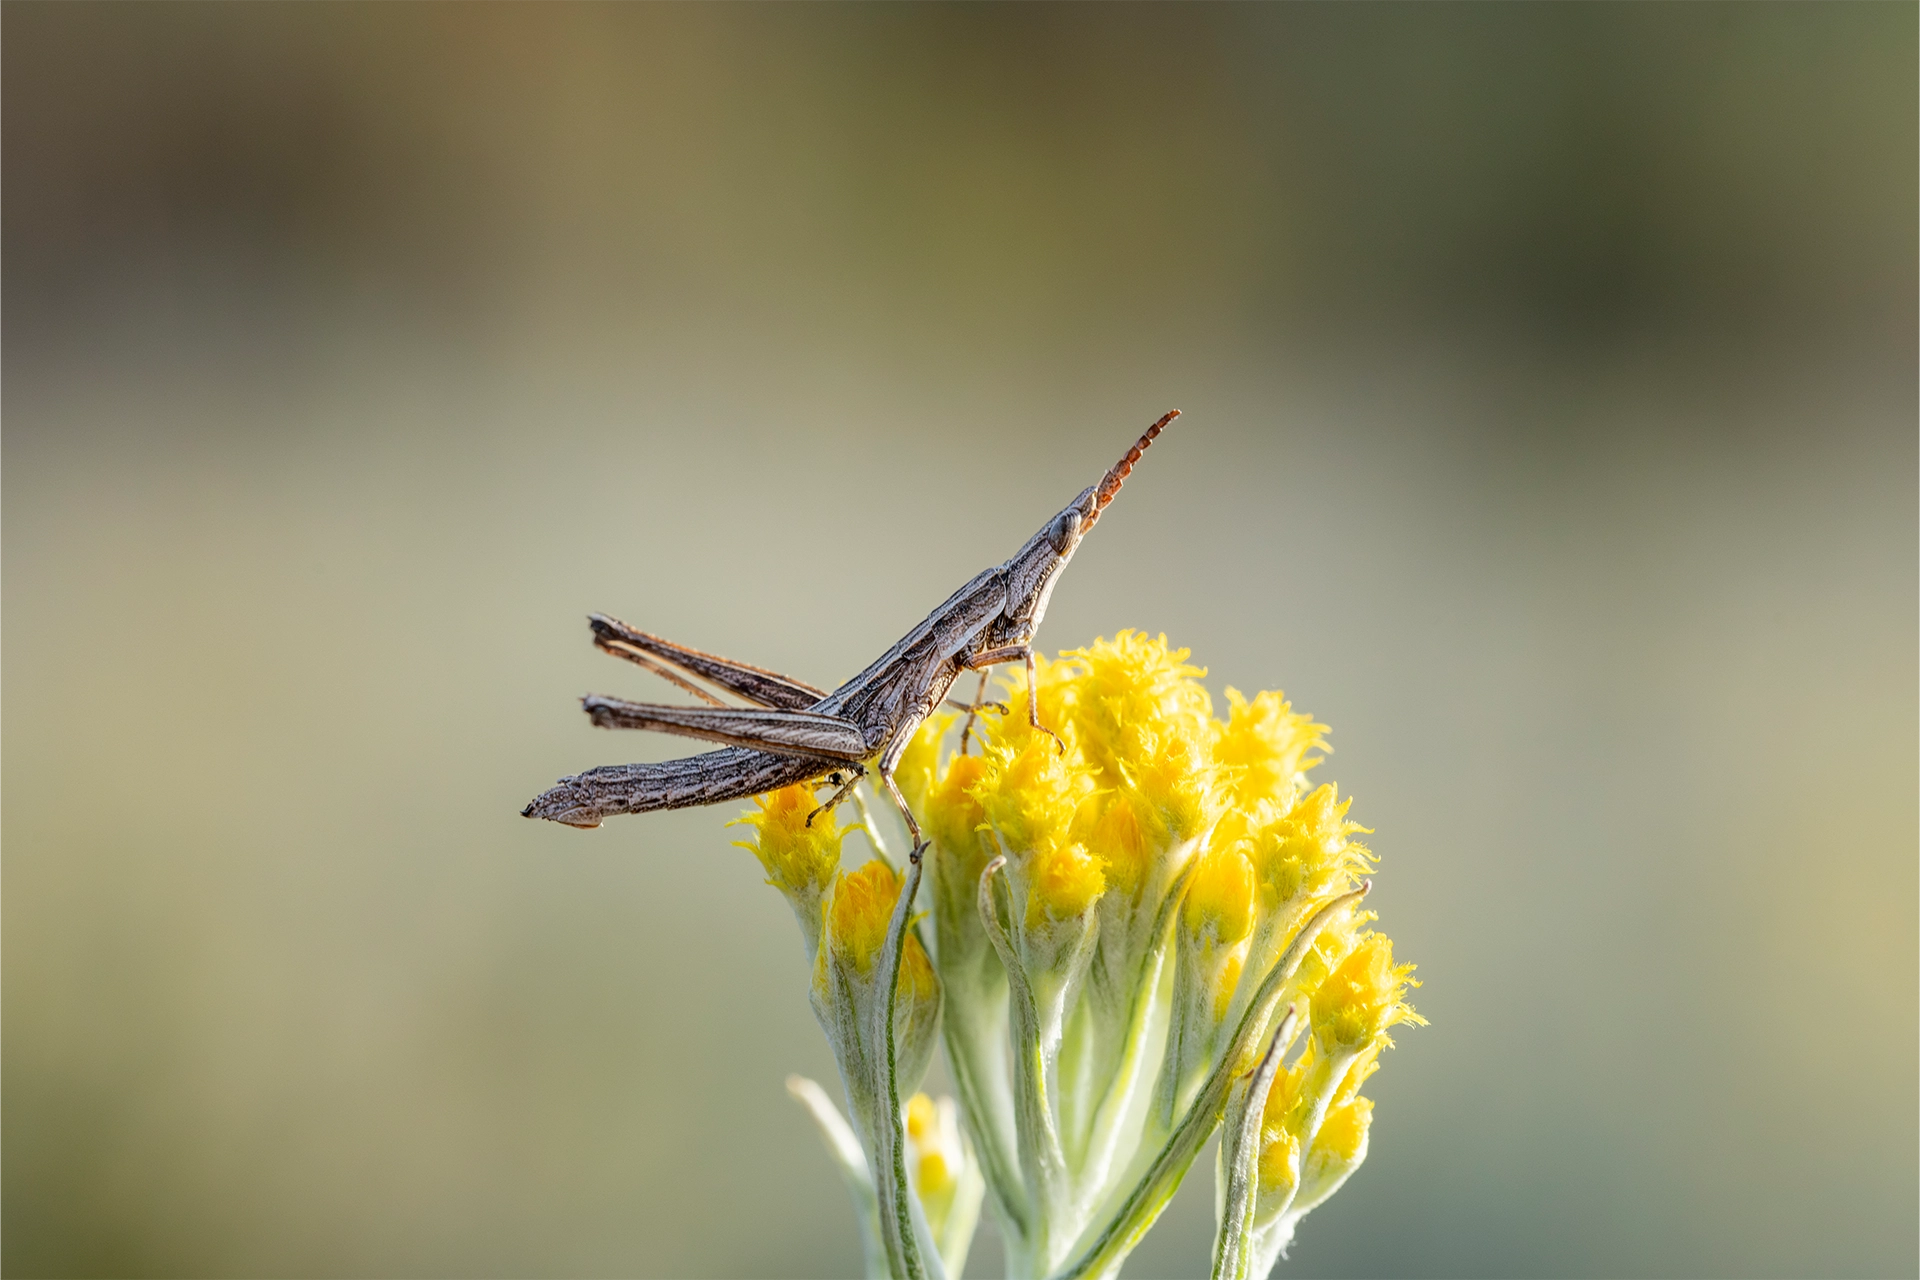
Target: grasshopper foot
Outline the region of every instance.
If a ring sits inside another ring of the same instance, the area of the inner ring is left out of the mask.
[[[968,754],[970,738],[975,727],[976,720],[982,711],[991,709],[1003,716],[1011,715],[1011,708],[1005,703],[992,700],[983,700],[970,704],[948,699],[948,705],[967,711],[967,716],[960,739],[960,755]]]
[[[930,841],[924,839],[914,845],[909,855],[911,863],[918,865],[921,861],[924,851],[930,847]]]
[[[1011,714],[1011,710],[1006,703],[994,700],[986,700],[976,704],[962,701],[958,699],[948,698],[945,704],[950,708],[975,714],[981,711],[991,709],[1003,716]]]

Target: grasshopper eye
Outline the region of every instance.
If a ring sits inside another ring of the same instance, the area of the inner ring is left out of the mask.
[[[1070,550],[1073,545],[1082,520],[1077,510],[1070,509],[1058,515],[1049,529],[1049,540],[1056,553],[1064,554]]]

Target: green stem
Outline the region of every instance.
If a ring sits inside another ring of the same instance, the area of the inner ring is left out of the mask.
[[[1368,881],[1360,889],[1333,900],[1310,919],[1263,982],[1216,1067],[1135,1188],[1080,1257],[1060,1274],[1060,1280],[1111,1273],[1140,1240],[1172,1197],[1192,1161],[1220,1121],[1238,1063],[1247,1057],[1268,1023],[1286,982],[1292,977],[1315,937],[1335,913],[1361,900],[1372,887]]]
[[[959,1105],[973,1135],[975,1151],[1002,1227],[1023,1238],[1030,1232],[1023,1185],[1013,1167],[1012,1136],[1004,1132],[999,1110],[988,1099],[990,1064],[981,1060],[981,1047],[996,1047],[1000,1038],[979,1027],[978,1009],[963,1010],[950,983],[943,1019],[943,1039]]]
[[[1097,1113],[1083,1168],[1083,1195],[1103,1194],[1108,1182],[1127,1112],[1127,1101],[1141,1067],[1155,1004],[1159,997],[1162,964],[1166,956],[1178,906],[1198,861],[1190,857],[1167,889],[1158,908],[1134,972],[1126,1018],[1122,1055],[1107,1083],[1107,1093]]]
[[[992,897],[994,875],[1006,865],[1003,854],[989,861],[979,880],[979,906],[985,930],[1008,975],[1012,1029],[1012,1058],[1016,1128],[1020,1161],[1032,1199],[1033,1215],[1027,1246],[1043,1268],[1051,1265],[1047,1230],[1053,1225],[1065,1178],[1065,1161],[1046,1095],[1046,1074],[1038,1007],[1029,978],[1002,926]]]

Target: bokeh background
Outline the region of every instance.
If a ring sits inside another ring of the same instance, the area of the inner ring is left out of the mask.
[[[1380,1076],[1373,1155],[1354,1183],[1307,1222],[1287,1275],[1912,1275],[1916,1269],[1916,774],[1916,11],[1912,5],[998,8],[8,5],[4,28],[4,1268],[9,1275],[846,1275],[859,1265],[844,1193],[781,1082],[790,1070],[832,1080],[788,912],[722,826],[732,807],[616,821],[591,834],[520,820],[518,806],[564,772],[676,748],[588,727],[577,694],[662,692],[588,646],[588,610],[827,684],[849,676],[973,571],[1006,555],[1168,406],[1185,410],[1063,580],[1041,639],[1059,649],[1132,625],[1190,646],[1215,687],[1278,688],[1334,727],[1329,764],[1384,858],[1376,905],[1427,986]],[[1213,1194],[1205,1161],[1128,1273],[1202,1273]],[[998,1264],[985,1228],[972,1273]]]

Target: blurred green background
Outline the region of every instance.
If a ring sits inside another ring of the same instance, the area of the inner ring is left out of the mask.
[[[1169,406],[1186,410],[1063,579],[1041,640],[1055,650],[1133,625],[1190,645],[1214,687],[1279,688],[1334,728],[1329,764],[1384,859],[1375,899],[1431,1017],[1386,1060],[1369,1164],[1304,1230],[1286,1275],[1912,1275],[1916,1268],[1916,774],[1916,12],[1913,5],[984,8],[8,5],[4,15],[4,1269],[11,1275],[845,1275],[858,1263],[844,1192],[780,1081],[794,1069],[833,1081],[788,911],[722,826],[735,807],[618,820],[591,834],[520,820],[517,808],[563,772],[679,753],[671,742],[592,731],[574,697],[664,692],[588,646],[588,610],[829,685],[853,673],[971,573],[1005,556]],[[1210,1160],[1129,1267],[1135,1276],[1199,1274],[1211,1232]],[[987,1229],[971,1272],[998,1265]]]

